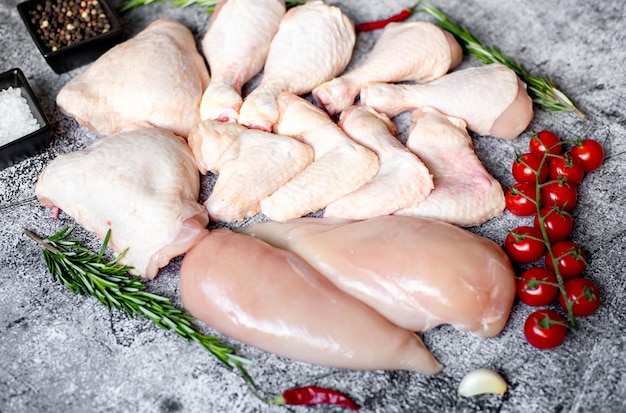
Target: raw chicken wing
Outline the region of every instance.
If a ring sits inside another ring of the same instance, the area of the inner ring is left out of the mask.
[[[459,330],[471,332],[481,337],[489,337],[498,334],[506,324],[515,296],[515,276],[511,263],[501,247],[494,242],[453,225],[436,220],[391,215],[360,221],[352,221],[333,218],[299,218],[284,223],[272,222],[255,224],[239,230],[297,254],[328,278],[341,289],[375,309],[397,325],[413,331],[426,331],[440,324],[450,324]]]
[[[281,20],[285,13],[285,0],[223,0],[216,7],[208,24],[208,28],[202,40],[201,45],[211,73],[211,81],[203,94],[200,109],[201,120],[214,119],[224,121],[233,121],[237,119],[242,100],[242,86],[263,69],[271,41],[278,29]]]
[[[450,33],[429,22],[416,21],[414,22],[392,23],[385,27],[367,59],[363,64],[340,76],[318,86],[313,90],[313,94],[317,100],[331,114],[339,113],[352,104],[363,86],[370,82],[397,82],[404,81],[427,82],[440,77],[456,66],[461,62],[463,54],[461,47]]]
[[[127,129],[151,126],[169,130],[182,137],[187,137],[190,128],[200,121],[199,108],[202,94],[209,81],[209,75],[204,60],[197,49],[193,34],[187,27],[173,20],[159,19],[152,23],[134,37],[114,47],[104,54],[82,73],[71,80],[59,91],[56,101],[61,110],[100,135],[109,135]]]
[[[43,206],[52,208],[55,213],[60,209],[75,219],[77,223],[101,239],[111,230],[110,246],[117,255],[128,248],[120,262],[135,268],[130,272],[151,279],[173,258],[184,253],[207,233],[205,228],[209,221],[207,212],[198,201],[200,182],[192,154],[185,140],[167,131],[154,128],[147,128],[124,132],[102,138],[83,150],[58,156],[41,173],[35,187],[36,195]]]
[[[377,113],[373,109],[362,106],[353,106],[342,112],[339,125],[352,139],[376,153],[381,163],[380,169],[373,179],[353,192],[327,205],[324,211],[324,217],[330,216],[353,219],[365,219],[388,214],[423,201],[433,188],[433,180],[429,171],[419,158],[405,147],[395,136],[396,126],[386,115]]]
[[[505,199],[502,186],[485,168],[474,152],[472,141],[465,128],[465,123],[457,118],[448,117],[433,109],[416,110],[412,115],[413,124],[406,146],[423,161],[434,176],[435,188],[425,200],[394,213],[398,215],[406,215],[438,219],[464,227],[479,225],[503,213],[505,206]]]
[[[281,187],[312,162],[314,157],[313,148],[293,138],[259,130],[250,129],[233,122],[223,122],[212,120],[205,120],[197,125],[190,133],[188,140],[200,171],[204,174],[209,170],[219,175],[210,195],[204,204],[212,220],[232,223],[254,215],[260,212],[260,201]]]
[[[272,42],[264,68],[263,77],[259,86],[246,97],[240,110],[239,123],[251,127],[271,131],[279,116],[276,100],[281,91],[287,91],[299,95],[307,93],[320,84],[338,75],[345,69],[351,58],[356,37],[353,24],[338,7],[316,0],[291,9],[286,13]]]
[[[390,84],[374,83],[364,87],[361,91],[361,104],[370,106],[393,117],[404,111],[427,107],[432,107],[448,115],[460,118],[466,122],[469,129],[481,135],[489,135],[500,138],[511,139],[518,137],[526,128],[532,119],[533,115],[532,101],[526,90],[526,86],[511,69],[501,64],[492,64],[454,71],[427,84]]]
[[[185,255],[180,272],[180,286],[183,305],[194,316],[225,335],[245,343],[276,354],[305,362],[340,368],[365,369],[413,370],[426,374],[435,374],[442,368],[415,334],[395,326],[372,309],[341,291],[295,254],[275,248],[260,240],[225,229],[216,229],[209,234]]]
[[[355,190],[372,179],[378,172],[380,164],[376,154],[352,140],[341,130],[325,112],[308,101],[286,91],[279,96],[280,119],[276,127],[277,133],[292,136],[314,148],[315,157],[314,162],[271,195],[261,201],[261,211],[272,220],[281,221],[302,216],[320,209]]]

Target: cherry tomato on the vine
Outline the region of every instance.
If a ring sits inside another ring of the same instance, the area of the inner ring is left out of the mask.
[[[581,183],[585,173],[585,170],[582,163],[568,155],[562,155],[564,156],[551,158],[549,162],[549,175],[550,179],[555,180],[562,178],[566,179],[566,182],[573,186],[577,186]]]
[[[526,153],[524,154],[517,154],[512,166],[512,175],[517,182],[528,182],[533,184],[537,182],[537,175],[539,175],[539,183],[545,182],[549,174],[548,166],[547,162],[542,164],[543,157],[539,155],[531,153]]]
[[[553,243],[564,240],[566,240],[570,236],[573,229],[573,218],[569,213],[559,208],[543,207],[540,211],[540,215],[543,219],[543,222],[549,242]],[[534,217],[534,227],[540,230],[539,215]]]
[[[536,185],[526,182],[517,183],[507,190],[505,197],[506,208],[515,215],[520,216],[529,216],[534,214],[537,212],[536,199]]]
[[[595,284],[589,279],[581,277],[577,277],[568,280],[563,284],[568,298],[573,304],[572,309],[575,316],[587,316],[595,312],[599,306],[600,294]],[[567,309],[564,297],[560,295],[559,300],[561,307],[567,311]]]
[[[543,186],[540,191],[541,195],[541,205],[549,207],[559,207],[568,212],[572,211],[577,202],[578,196],[576,188],[575,188],[566,182],[563,183],[559,182],[551,182]]]
[[[527,226],[521,226],[510,231],[505,240],[504,244],[505,250],[510,259],[516,262],[526,264],[534,262],[544,256],[546,250],[546,246],[542,236],[541,231],[533,227]]]
[[[562,154],[563,149],[560,138],[553,132],[546,130],[542,130],[532,135],[529,145],[530,152],[538,155],[543,156],[549,148],[549,153],[556,155]]]
[[[561,241],[551,246],[553,255],[557,259],[557,263],[560,275],[564,279],[568,279],[580,276],[586,268],[586,255],[579,245],[571,241]],[[555,267],[552,260],[552,256],[549,252],[545,254],[545,266],[552,271],[555,271]]]
[[[597,141],[590,139],[585,139],[578,142],[572,147],[570,152],[572,157],[577,160],[582,164],[585,171],[588,172],[595,170],[601,165],[604,159],[604,151],[602,146]]]
[[[567,332],[564,317],[555,311],[548,309],[542,309],[531,313],[524,324],[524,334],[528,342],[535,347],[539,349],[550,349],[558,346],[563,343]]]
[[[551,271],[542,267],[533,267],[523,272],[520,276],[516,283],[516,289],[519,300],[530,306],[546,306],[555,300],[559,291],[557,285],[557,280],[555,274]]]

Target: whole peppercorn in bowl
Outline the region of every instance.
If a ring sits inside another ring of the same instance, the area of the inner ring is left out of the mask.
[[[17,8],[23,21],[36,45],[48,64],[56,73],[60,74],[92,62],[113,46],[121,41],[124,33],[122,23],[114,8],[109,4],[108,0],[29,0],[18,4]]]

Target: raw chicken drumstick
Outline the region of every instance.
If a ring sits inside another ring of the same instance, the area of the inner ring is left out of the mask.
[[[347,135],[357,142],[376,153],[381,163],[380,170],[372,180],[351,193],[327,205],[324,211],[324,217],[330,216],[353,219],[365,219],[377,216],[390,214],[400,209],[422,202],[433,188],[433,180],[429,171],[419,158],[405,147],[396,137],[396,125],[386,115],[377,113],[373,109],[362,106],[352,106],[341,113],[339,125]]]
[[[210,195],[204,204],[212,220],[231,223],[250,217],[260,212],[260,201],[271,194],[291,179],[313,161],[314,153],[311,147],[293,138],[259,130],[250,129],[233,122],[223,122],[212,120],[205,120],[197,125],[190,133],[188,140],[200,172],[206,174],[208,170],[219,174]]]
[[[273,245],[295,253],[320,272],[342,290],[375,309],[395,324],[412,331],[426,331],[442,324],[450,324],[459,330],[471,332],[481,337],[490,337],[498,334],[506,324],[515,296],[515,275],[511,264],[502,248],[494,242],[453,225],[436,220],[389,215],[366,220],[354,221],[331,218],[298,218],[285,223],[269,222],[255,224],[236,230],[257,237]]]
[[[200,109],[201,120],[214,119],[222,121],[233,121],[237,119],[242,100],[242,86],[263,69],[271,41],[278,29],[281,20],[285,13],[285,0],[223,0],[216,7],[208,24],[207,31],[202,39],[201,46],[210,69],[211,81],[203,94]]]
[[[313,95],[329,114],[336,114],[353,104],[355,99],[359,94],[361,87],[370,82],[384,82],[388,83],[404,81],[427,82],[440,77],[456,66],[461,62],[463,53],[459,44],[450,33],[429,22],[413,22],[393,23],[386,26],[366,60],[363,64],[313,89]]]
[[[307,93],[320,84],[340,74],[350,61],[356,37],[353,23],[342,12],[340,8],[315,0],[290,9],[285,15],[276,34],[271,43],[261,82],[245,99],[241,107],[238,122],[249,127],[271,131],[279,116],[276,100],[281,91],[286,91],[299,95]]]
[[[438,219],[464,227],[479,225],[504,212],[505,200],[503,189],[498,181],[490,175],[474,152],[472,141],[465,128],[465,123],[460,119],[446,116],[433,109],[425,108],[414,111],[412,115],[412,129],[406,143],[407,147],[423,161],[434,176],[435,188],[425,200],[394,213],[398,215],[406,215]]]
[[[417,335],[394,325],[372,309],[341,291],[295,254],[275,248],[260,240],[225,229],[215,229],[184,256],[180,272],[180,288],[183,305],[195,317],[225,335],[258,348],[300,361],[339,368],[362,369],[414,370],[426,374],[437,374],[442,367],[427,349]]]
[[[42,172],[35,186],[35,194],[43,206],[53,208],[53,213],[62,210],[75,219],[77,223],[101,239],[105,237],[107,230],[111,229],[110,246],[117,255],[128,248],[120,263],[135,267],[130,272],[151,279],[173,258],[184,253],[206,234],[206,226],[209,220],[207,212],[198,201],[200,184],[199,178],[192,154],[185,140],[167,131],[154,128],[147,128],[124,132],[102,138],[83,150],[58,156]]]
[[[458,70],[426,84],[392,84],[374,83],[364,87],[361,91],[361,104],[371,106],[377,110],[393,117],[402,112],[424,107],[432,107],[445,114],[463,119],[469,129],[481,135],[489,135],[500,138],[511,139],[518,137],[526,128],[532,119],[533,115],[532,101],[526,90],[526,86],[511,69],[500,63]]]
[[[372,179],[377,173],[381,165],[375,153],[350,139],[325,112],[308,101],[288,92],[282,92],[277,99],[280,112],[280,119],[276,126],[277,133],[293,137],[313,147],[315,157],[314,162],[268,197],[261,201],[261,212],[271,219],[281,221],[302,216],[320,209],[355,190]]]
[[[83,72],[70,81],[59,91],[56,101],[61,110],[100,135],[108,135],[127,129],[151,126],[169,130],[182,137],[187,137],[190,129],[200,121],[199,107],[203,91],[209,83],[209,75],[204,60],[196,48],[195,38],[187,27],[176,21],[159,18],[134,37],[113,47],[94,62]]]

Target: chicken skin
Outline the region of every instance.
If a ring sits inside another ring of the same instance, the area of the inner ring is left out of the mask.
[[[400,209],[422,202],[430,193],[434,186],[432,177],[429,171],[422,161],[396,138],[396,125],[385,115],[363,106],[352,106],[341,113],[339,125],[353,140],[374,152],[378,157],[381,164],[378,172],[374,178],[354,191],[335,201],[326,206],[323,215],[327,216],[354,219],[364,219],[390,214]]]
[[[152,126],[167,130],[186,138],[190,130],[200,119],[199,108],[202,94],[209,81],[209,74],[204,60],[197,49],[193,34],[185,25],[173,20],[159,18],[134,37],[113,47],[94,62],[83,72],[71,80],[59,91],[56,100],[60,109],[83,125],[103,136],[130,129]]]
[[[201,43],[203,53],[209,66],[211,77],[210,83],[203,93],[200,109],[201,120],[210,119],[224,121],[236,121],[243,100],[241,95],[243,85],[262,70],[269,51],[270,44],[285,13],[285,0],[222,0],[215,8]]]
[[[469,129],[481,135],[487,135],[507,139],[515,139],[526,129],[533,117],[533,102],[526,90],[526,86],[511,69],[504,65],[497,63],[454,71],[440,78],[425,84],[395,84],[373,83],[363,88],[360,95],[361,104],[369,106],[392,117],[402,112],[425,107],[432,107],[445,114],[463,119]]]
[[[274,192],[313,162],[314,154],[312,147],[293,138],[259,130],[249,129],[236,123],[211,120],[205,120],[192,129],[188,140],[200,172],[205,174],[209,171],[219,174],[210,195],[204,204],[212,220],[229,223],[233,223],[252,216],[260,212],[260,201]]]
[[[146,128],[123,132],[102,138],[83,150],[58,156],[42,172],[35,186],[35,193],[42,205],[53,209],[53,214],[61,210],[76,220],[78,224],[101,239],[111,230],[110,246],[117,255],[128,248],[120,263],[132,266],[131,273],[151,279],[173,258],[184,253],[207,233],[206,227],[209,220],[207,212],[198,201],[200,184],[199,177],[192,154],[185,140],[168,131],[152,128]]]
[[[388,83],[406,81],[427,82],[442,76],[461,62],[463,53],[459,44],[450,33],[429,22],[417,21],[413,22],[391,23],[385,27],[366,60],[363,64],[335,78],[316,87],[313,91],[313,95],[329,114],[336,114],[353,104],[363,86],[371,82],[383,82]]]
[[[280,221],[300,217],[319,210],[334,201],[352,192],[372,179],[378,173],[380,163],[375,153],[349,138],[325,112],[308,101],[291,93],[283,92],[278,99],[280,118],[276,128],[277,133],[293,137],[311,146],[314,151],[314,162],[271,195],[261,201],[261,211],[270,219]]]
[[[271,131],[279,116],[276,99],[283,90],[298,95],[306,94],[320,84],[340,74],[347,66],[351,58],[356,38],[354,24],[338,7],[317,0],[292,8],[286,13],[271,43],[261,82],[245,99],[241,107],[238,122],[246,126]]]
[[[413,122],[406,146],[422,160],[434,176],[434,189],[426,199],[395,212],[396,215],[406,215],[437,219],[464,227],[479,225],[503,213],[505,206],[505,198],[502,186],[485,168],[474,152],[472,141],[465,128],[465,123],[460,119],[446,116],[431,108],[415,110],[412,115]]]

